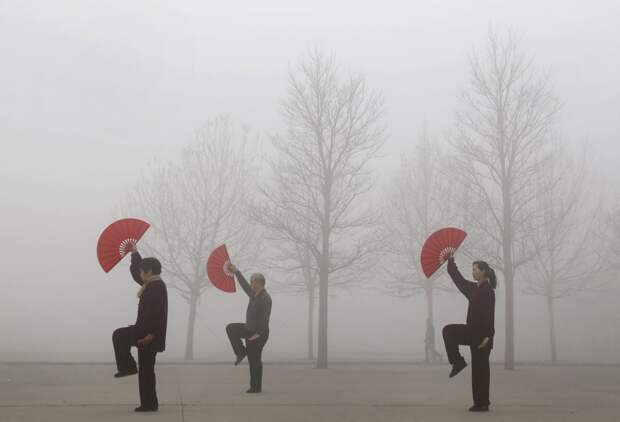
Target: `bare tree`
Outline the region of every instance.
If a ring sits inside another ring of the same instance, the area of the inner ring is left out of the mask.
[[[595,233],[597,217],[602,210],[601,202],[593,200],[586,190],[588,183],[585,158],[576,165],[566,152],[566,147],[557,141],[554,145],[552,158],[538,174],[538,180],[535,186],[540,192],[536,197],[535,205],[538,209],[536,227],[531,236],[536,254],[534,259],[524,267],[523,275],[528,283],[524,292],[544,297],[547,304],[551,361],[555,364],[558,359],[556,341],[555,310],[554,305],[557,300],[575,295],[585,291],[591,291],[601,284],[601,275],[605,269],[606,261],[595,245],[601,241]]]
[[[193,140],[184,147],[179,159],[167,163],[155,162],[146,170],[129,199],[128,209],[134,210],[152,225],[146,247],[161,260],[167,276],[171,279],[170,285],[189,305],[185,357],[186,361],[193,359],[194,331],[197,306],[202,295],[211,285],[206,274],[206,261],[211,251],[221,243],[226,243],[238,261],[248,262],[256,258],[258,237],[256,231],[246,217],[245,206],[252,198],[253,178],[256,172],[256,167],[247,149],[247,131],[237,130],[228,117],[220,117],[209,120],[205,126],[196,132]]]
[[[354,267],[368,262],[373,243],[363,235],[373,220],[368,208],[360,199],[373,185],[368,164],[377,154],[384,142],[386,130],[380,125],[382,102],[378,94],[368,91],[363,77],[350,77],[341,81],[334,59],[317,50],[310,53],[299,65],[296,72],[290,72],[288,95],[283,105],[282,113],[287,125],[286,135],[273,137],[273,146],[278,153],[278,158],[272,162],[272,180],[262,190],[263,205],[257,208],[257,218],[264,226],[310,251],[318,269],[319,281],[319,314],[317,367],[326,368],[328,364],[328,290],[336,275],[343,281],[354,277]]]
[[[406,298],[421,293],[425,294],[427,306],[427,331],[434,330],[434,293],[439,290],[450,291],[441,281],[440,272],[429,281],[422,272],[420,265],[420,255],[423,244],[432,231],[456,224],[450,199],[452,195],[450,182],[444,176],[445,160],[435,141],[430,136],[425,125],[411,154],[405,155],[391,189],[386,192],[384,204],[384,215],[382,227],[382,236],[385,255],[385,271],[388,275],[387,291],[396,296]],[[425,344],[425,350],[435,350],[434,331],[426,341],[433,344]],[[431,357],[426,352],[426,361]]]
[[[270,254],[271,258],[268,262],[268,267],[286,276],[286,281],[282,283],[278,283],[278,289],[297,295],[305,295],[307,299],[307,359],[311,361],[315,360],[314,345],[314,325],[317,293],[318,289],[318,269],[309,249],[303,245],[287,238],[272,239],[271,243],[275,250],[270,250]],[[266,238],[270,238],[269,233]]]
[[[537,174],[548,158],[548,136],[560,107],[560,103],[550,89],[547,78],[539,77],[528,58],[521,52],[517,37],[512,34],[502,38],[490,30],[485,54],[473,53],[470,59],[470,84],[463,96],[463,105],[456,118],[456,131],[453,143],[455,150],[453,169],[456,177],[471,199],[469,211],[474,212],[469,231],[477,234],[481,254],[503,273],[506,298],[505,369],[514,369],[514,282],[516,271],[534,256],[528,238],[533,230],[530,223],[536,210],[533,204],[539,192],[531,188]]]

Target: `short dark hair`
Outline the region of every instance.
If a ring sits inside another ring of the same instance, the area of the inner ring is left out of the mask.
[[[140,263],[140,269],[145,272],[149,272],[149,271],[154,275],[160,275],[161,273],[161,264],[159,260],[153,257],[148,257],[143,259],[142,259]]]

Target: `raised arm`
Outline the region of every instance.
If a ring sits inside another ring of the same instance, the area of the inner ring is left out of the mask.
[[[130,272],[134,281],[140,285],[144,284],[143,283],[140,276],[140,271],[141,255],[134,248],[134,250],[131,255],[131,259]]]
[[[239,270],[237,268],[234,273],[240,285],[247,295],[251,298],[253,295],[250,285]]]
[[[477,287],[476,283],[467,280],[462,276],[455,263],[453,256],[448,259],[447,271],[451,278],[453,282],[461,293],[465,295],[469,299],[471,298],[473,293],[476,291]]]

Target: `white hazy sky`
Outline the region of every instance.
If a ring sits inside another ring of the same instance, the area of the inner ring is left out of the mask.
[[[345,72],[365,74],[369,86],[384,93],[390,138],[386,148],[386,164],[409,146],[425,120],[436,134],[451,128],[458,95],[467,83],[467,56],[474,46],[483,46],[490,24],[498,30],[513,29],[521,33],[523,49],[533,56],[536,66],[549,74],[556,93],[566,103],[556,129],[571,142],[586,141],[606,183],[617,185],[620,180],[618,135],[620,128],[620,2],[616,1],[338,1],[68,1],[38,2],[1,0],[0,5],[0,303],[0,360],[39,359],[109,360],[109,333],[114,326],[131,322],[135,311],[134,291],[122,269],[107,277],[99,270],[95,257],[95,241],[148,159],[171,157],[209,117],[226,112],[264,136],[283,127],[277,110],[286,90],[287,72],[309,49],[319,47],[335,54]],[[412,319],[411,306],[423,307],[424,303],[382,298],[389,319],[368,323],[383,331],[395,321]],[[202,310],[217,335],[226,318],[243,316],[243,300],[226,298],[215,317],[207,307]],[[364,351],[367,341],[361,332],[347,333],[344,322],[336,333],[343,341],[340,351],[350,345]],[[183,339],[185,311],[180,305],[171,316],[173,338]],[[63,343],[51,345],[58,327],[64,328],[69,343],[82,339],[86,344],[77,352]],[[359,300],[340,299],[343,315],[352,314],[371,292]],[[198,334],[197,344],[207,357],[209,335]],[[532,337],[522,354],[535,356],[538,338]],[[302,315],[290,330],[304,331]],[[34,348],[36,335],[51,348]],[[294,299],[279,309],[295,311]],[[173,346],[171,356],[180,356],[182,347]],[[610,328],[612,336],[618,349],[618,331]],[[371,347],[360,355],[379,353]],[[283,354],[294,353],[281,343]],[[423,320],[416,336],[423,336]]]

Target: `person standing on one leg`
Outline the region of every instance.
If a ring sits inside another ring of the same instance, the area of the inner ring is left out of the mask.
[[[467,366],[466,362],[459,351],[459,345],[466,345],[470,347],[472,360],[472,388],[474,405],[468,410],[473,411],[488,411],[490,403],[489,399],[490,371],[489,357],[493,344],[494,330],[495,296],[494,290],[497,285],[496,275],[493,269],[484,261],[474,261],[472,271],[472,275],[476,283],[464,279],[454,262],[454,257],[449,257],[447,267],[448,273],[461,293],[465,295],[469,302],[466,325],[456,324],[448,325],[443,328],[443,335],[448,359],[452,367],[450,378],[454,376]]]
[[[161,263],[155,258],[142,258],[133,245],[132,250],[130,271],[133,279],[140,285],[137,322],[133,325],[115,330],[113,334],[113,342],[118,372],[114,376],[118,378],[139,373],[139,388],[141,405],[134,410],[138,412],[158,411],[158,401],[156,393],[156,381],[154,369],[157,352],[165,351],[165,346],[167,323],[167,287],[160,277],[161,271]],[[135,345],[138,349],[138,366],[129,349]]]
[[[247,355],[250,369],[250,388],[246,393],[260,393],[262,389],[262,375],[263,371],[262,356],[262,351],[269,337],[269,322],[272,305],[272,299],[265,289],[265,277],[261,274],[252,274],[249,284],[241,273],[234,265],[230,264],[229,268],[230,272],[234,273],[239,283],[250,299],[246,313],[246,323],[231,323],[225,328],[236,357],[235,365],[238,365]],[[242,344],[242,339],[246,339],[246,346]]]

